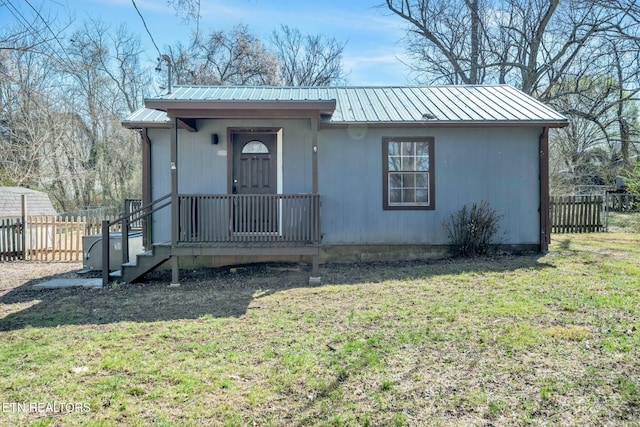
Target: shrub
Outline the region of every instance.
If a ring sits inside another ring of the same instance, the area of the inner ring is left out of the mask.
[[[625,181],[627,186],[627,192],[633,196],[628,202],[629,203],[628,210],[632,212],[640,212],[640,161],[636,161],[634,165],[628,170],[625,177]]]
[[[454,250],[455,256],[473,256],[482,255],[487,253],[493,240],[499,229],[498,223],[501,218],[489,205],[485,200],[478,205],[474,202],[469,210],[466,205],[460,210],[451,214],[449,223],[445,223],[444,226],[448,232],[448,236]]]
[[[627,186],[627,191],[632,194],[636,196],[640,196],[640,161],[637,161],[630,170],[628,170],[625,177],[625,181]]]

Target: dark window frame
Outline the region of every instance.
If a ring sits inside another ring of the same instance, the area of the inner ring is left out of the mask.
[[[383,180],[382,190],[383,210],[435,210],[435,158],[434,154],[435,150],[435,137],[382,137],[382,150]],[[429,179],[428,185],[429,201],[429,205],[412,205],[408,204],[404,205],[389,204],[389,142],[403,142],[420,143],[424,142],[428,143],[429,168],[427,172]]]

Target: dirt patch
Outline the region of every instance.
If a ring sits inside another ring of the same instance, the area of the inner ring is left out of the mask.
[[[13,290],[26,284],[32,285],[53,278],[73,278],[77,277],[76,271],[80,270],[82,266],[82,262],[53,262],[31,261],[0,262],[0,297]]]
[[[450,269],[454,263],[459,271],[475,271],[518,268],[535,265],[537,261],[538,255],[528,256],[507,256],[452,260],[448,259],[440,260],[375,261],[344,264],[323,264],[320,269],[322,284],[344,284],[366,282],[378,282],[391,279],[437,274],[441,269]],[[180,271],[180,289],[189,290],[205,286],[219,290],[242,289],[271,289],[275,290],[306,286],[311,273],[311,268],[308,264],[265,263],[233,267],[186,269]],[[32,289],[32,285],[56,278],[99,277],[99,272],[80,276],[76,273],[82,269],[81,262],[65,262],[15,261],[0,264],[0,298],[10,293],[15,296],[21,292],[44,292]],[[171,273],[168,269],[149,273],[140,282],[129,284],[110,283],[105,289],[116,290],[121,293],[136,293],[143,289],[164,287],[171,282]]]
[[[258,264],[232,268],[206,268],[195,270],[180,270],[180,287],[170,287],[171,271],[154,271],[145,277],[143,282],[130,284],[112,283],[100,289],[69,288],[59,289],[37,289],[32,285],[53,279],[77,277],[82,264],[74,262],[40,262],[20,261],[1,264],[0,309],[0,330],[13,330],[27,327],[55,327],[59,325],[76,325],[103,324],[124,321],[150,322],[183,319],[197,319],[205,315],[216,317],[239,317],[244,315],[259,298],[290,289],[319,286],[308,282],[312,270],[307,264]],[[537,256],[521,256],[462,260],[371,262],[348,264],[326,264],[321,267],[322,286],[334,284],[345,285],[363,283],[379,283],[404,279],[413,280],[451,272],[473,272],[507,270],[537,265]]]

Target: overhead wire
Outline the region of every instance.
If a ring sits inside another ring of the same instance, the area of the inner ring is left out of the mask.
[[[132,3],[141,20],[142,20],[143,25],[153,44],[157,52],[159,57],[163,57],[149,29],[145,20],[136,3],[135,0],[131,0]]]
[[[56,49],[52,49],[48,52],[41,52],[51,57],[60,63],[69,66],[75,62],[71,57],[59,37],[39,11],[31,4],[30,0],[24,0],[24,1],[46,28],[46,31],[51,34],[56,44],[60,47],[61,53]],[[38,44],[48,44],[52,39],[47,40],[42,31],[34,26],[14,3],[12,0],[2,0],[3,4],[7,5],[9,11],[24,27],[37,40]],[[131,0],[133,5],[141,20],[148,35],[160,58],[163,57],[157,45],[153,36],[148,27],[146,22],[135,1]],[[102,100],[98,100],[99,104],[108,109],[108,107],[104,105]],[[84,87],[84,82],[80,81],[79,83]]]
[[[39,52],[53,59],[66,68],[73,69],[73,65],[76,61],[72,59],[67,50],[47,21],[33,5],[28,0],[24,0],[27,5],[31,8],[37,17],[44,25],[51,34],[56,42],[60,47],[62,54],[52,47],[49,52]],[[47,40],[39,29],[35,28],[18,8],[12,2],[12,0],[3,0],[3,3],[9,6],[9,10],[16,19],[38,40],[38,44],[47,45],[51,40]],[[99,97],[94,100],[102,107],[108,111],[112,110],[111,106],[107,105],[103,99]],[[82,79],[76,79],[76,82],[86,91],[86,82]]]
[[[67,52],[65,47],[60,40],[47,21],[33,5],[28,0],[24,0],[27,5],[32,9],[37,17],[44,25],[53,38],[60,47],[66,59],[55,49],[51,49],[50,52],[40,52],[57,60],[60,64],[64,64],[66,62],[70,65],[73,61]],[[11,0],[4,0],[4,4],[9,6],[10,13],[30,31],[31,35],[37,40],[37,44],[45,45],[50,42],[50,39],[45,38],[41,31],[33,27],[33,25],[12,2]]]

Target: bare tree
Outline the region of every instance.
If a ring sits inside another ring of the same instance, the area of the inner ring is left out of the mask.
[[[559,175],[571,176],[570,182],[608,180],[629,164],[638,140],[638,122],[634,105],[640,92],[640,8],[634,0],[386,0],[383,5],[407,23],[408,49],[416,60],[415,69],[421,81],[470,84],[483,83],[509,83],[542,100],[550,103],[571,119],[569,128],[554,133],[550,142]]]
[[[119,203],[124,196],[136,196],[140,191],[140,150],[136,133],[125,129],[120,124],[122,117],[141,105],[144,91],[150,81],[139,62],[141,48],[139,40],[122,28],[114,31],[96,19],[86,23],[71,35],[58,25],[61,20],[51,18],[28,2],[23,11],[10,2],[1,9],[12,14],[17,22],[15,27],[0,30],[0,181],[5,184],[45,188],[63,210],[83,206]]]
[[[416,70],[428,75],[432,81],[441,81],[449,83],[459,83],[474,84],[482,82],[482,75],[487,65],[486,56],[479,53],[488,52],[486,28],[481,19],[483,15],[482,6],[478,0],[453,1],[447,0],[424,0],[420,1],[398,0],[386,0],[385,6],[408,24],[408,51],[420,61]]]
[[[194,33],[190,46],[186,48],[179,44],[173,48],[169,48],[169,54],[174,71],[175,81],[179,84],[222,84],[245,85],[272,85],[280,83],[277,76],[278,63],[276,57],[270,53],[260,40],[249,32],[247,26],[235,26],[228,34],[223,31],[213,31],[205,36]]]
[[[604,100],[612,97],[609,82],[603,78],[582,78],[571,81],[567,79],[563,85],[572,87],[563,88],[564,95],[556,100],[556,106],[562,109],[571,119],[568,127],[555,130],[552,134],[553,147],[550,158],[551,181],[556,190],[565,193],[575,192],[579,185],[602,185],[615,177],[614,164],[616,160],[616,155],[610,144],[610,133],[613,116],[602,110]],[[597,114],[598,118],[594,119]]]
[[[565,74],[572,71],[576,60],[581,57],[582,52],[590,50],[590,43],[594,38],[620,29],[629,18],[631,0],[617,2],[562,0],[386,0],[384,6],[408,24],[408,48],[418,61],[416,67],[424,80],[471,84],[496,82],[513,84],[528,93],[543,98],[548,98],[550,89]]]
[[[279,61],[280,77],[283,84],[290,86],[319,86],[334,85],[343,81],[342,56],[346,43],[340,43],[334,38],[325,37],[320,35],[304,35],[297,29],[282,25],[279,31],[274,31],[272,35],[272,43]]]
[[[33,13],[26,15],[11,2],[1,3],[3,13],[12,15],[17,21],[17,25],[0,29],[0,51],[12,50],[27,51],[45,53],[49,45],[56,40],[56,35],[68,28],[69,24],[53,27],[55,22],[60,24],[61,20],[44,14],[42,10],[36,8],[29,3],[29,7]]]
[[[47,80],[50,76],[47,58],[27,50],[17,49],[7,49],[0,52],[0,124],[2,131],[0,138],[0,177],[5,184],[28,186],[36,186],[39,181],[43,146],[51,135],[50,101],[46,92]]]
[[[200,17],[201,4],[200,0],[168,0],[167,3],[174,8],[177,14],[182,17],[186,20],[194,20],[199,21]]]
[[[119,119],[141,105],[145,74],[140,71],[138,60],[140,49],[138,40],[122,29],[112,32],[108,26],[96,20],[85,23],[84,27],[74,33],[66,50],[67,61],[59,66],[58,71],[62,79],[60,85],[62,102],[58,109],[60,120],[68,124],[65,141],[50,150],[55,154],[48,163],[51,170],[60,172],[64,171],[64,184],[49,182],[53,192],[64,188],[65,194],[58,195],[61,200],[76,200],[82,206],[117,203],[125,196],[125,189],[130,188],[128,184],[140,164],[140,153],[135,134],[122,128]]]

